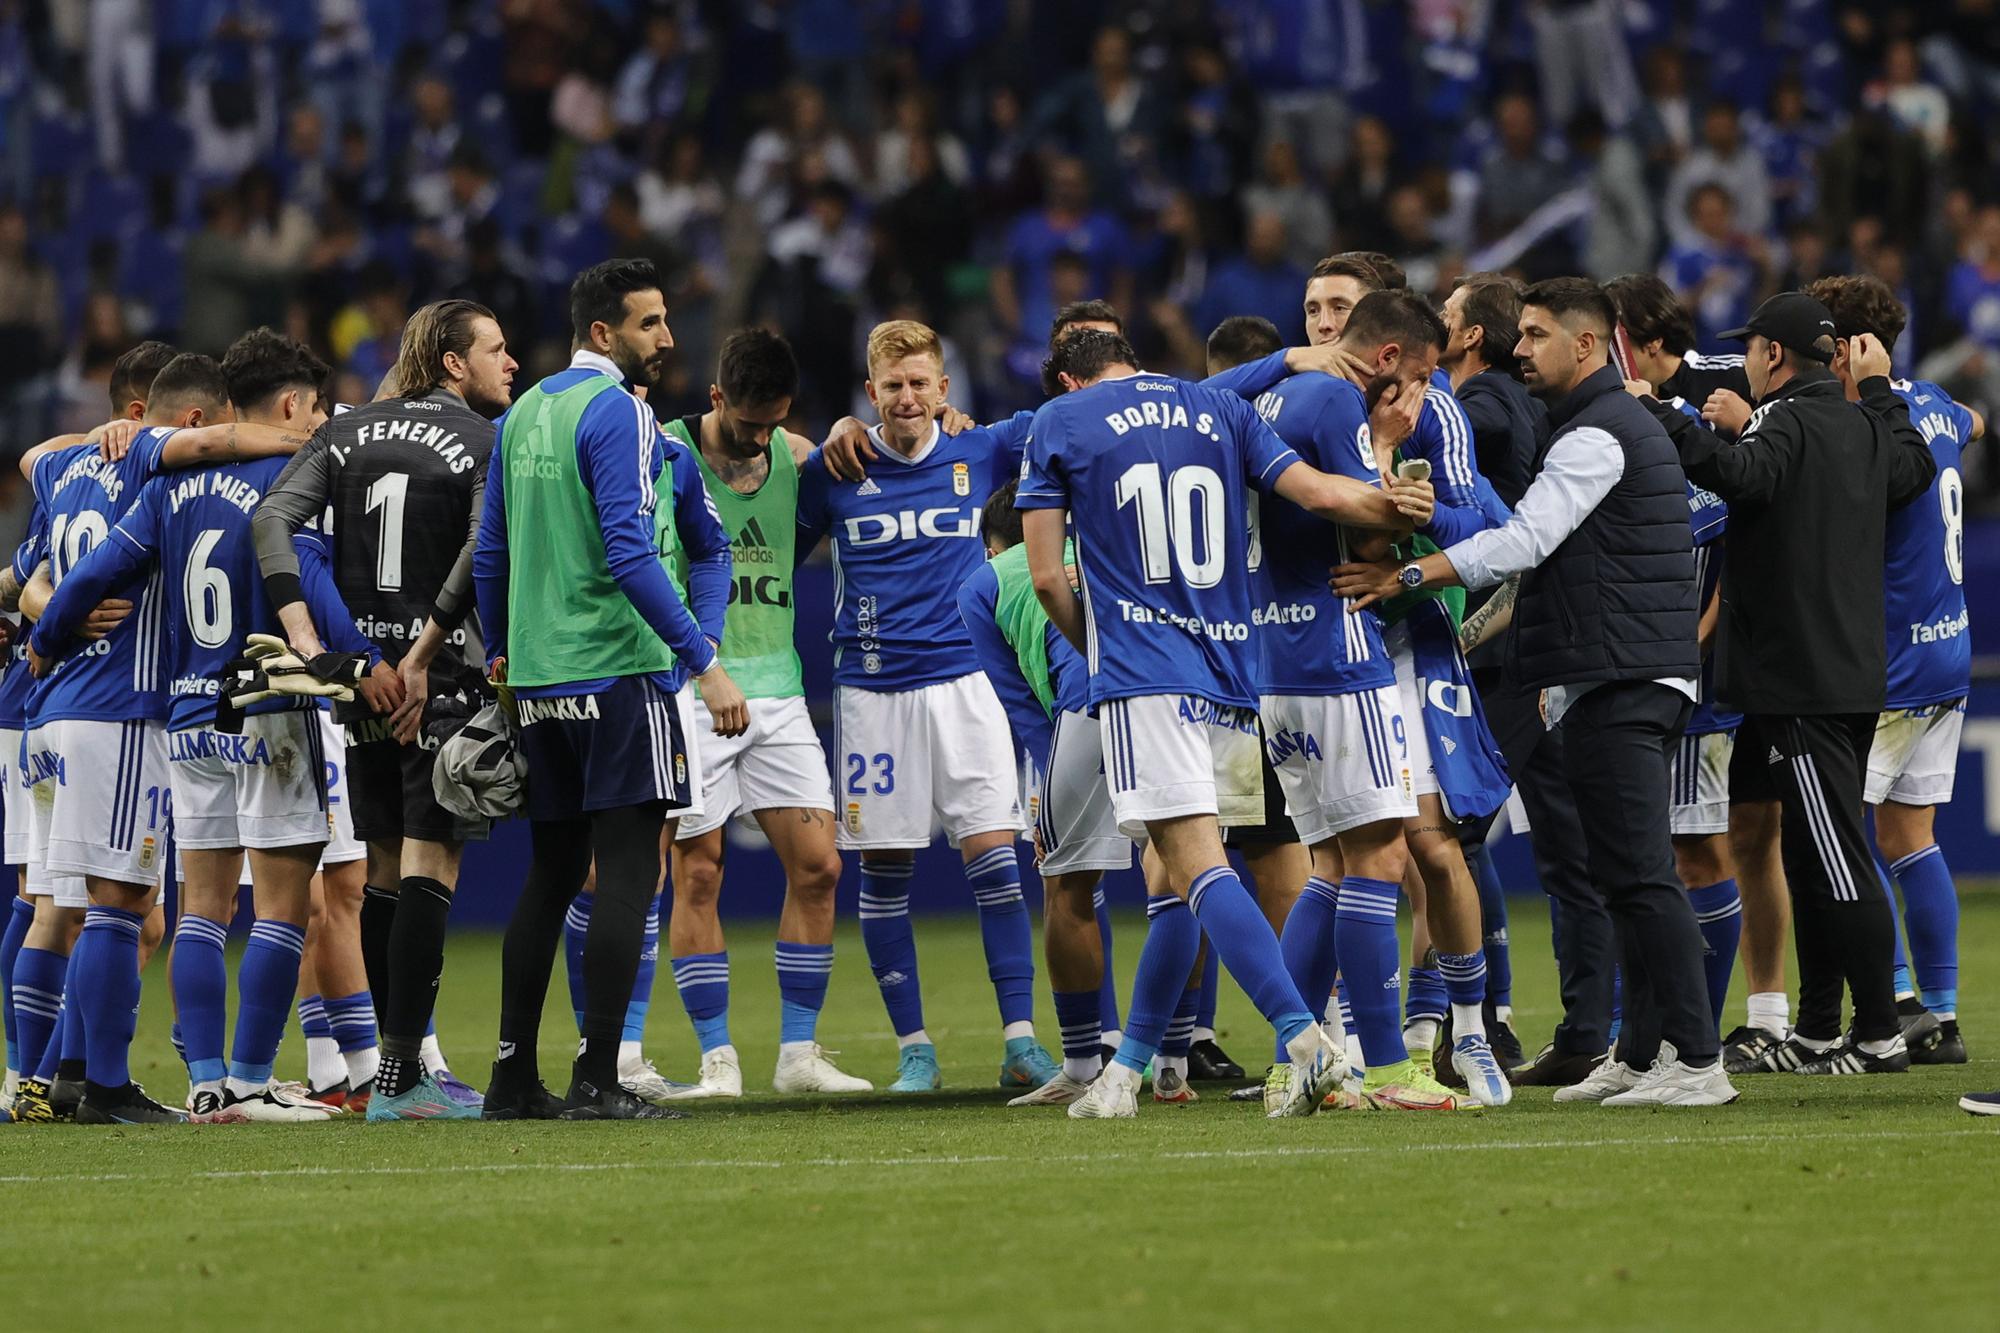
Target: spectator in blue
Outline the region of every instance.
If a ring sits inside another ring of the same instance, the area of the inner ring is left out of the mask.
[[[1768,117],[1754,129],[1751,140],[1762,159],[1768,179],[1776,230],[1781,234],[1795,224],[1812,218],[1818,208],[1818,152],[1825,139],[1818,125],[1808,120],[1804,86],[1795,76],[1785,76],[1774,85]]]
[[[1254,213],[1246,223],[1244,253],[1221,262],[1212,271],[1197,308],[1195,329],[1212,330],[1227,317],[1245,315],[1262,317],[1281,329],[1296,327],[1308,274],[1287,260],[1287,234],[1283,217],[1273,212]]]
[[[1951,318],[1962,327],[1969,338],[1990,355],[2000,355],[2000,204],[1989,204],[1981,209],[1975,228],[1969,236],[1961,259],[1952,268],[1947,282],[1946,309]]]
[[[1688,239],[1671,247],[1661,267],[1660,276],[1693,310],[1697,333],[1696,349],[1704,353],[1727,354],[1735,345],[1717,335],[1742,326],[1747,320],[1758,296],[1759,266],[1750,243],[1735,231],[1733,206],[1728,192],[1715,182],[1696,185],[1687,203]]]
[[[1091,179],[1083,163],[1072,156],[1051,159],[1045,173],[1043,206],[1019,217],[1008,231],[1003,263],[993,272],[991,297],[1001,325],[1019,340],[1042,347],[1056,307],[1051,294],[1050,264],[1057,254],[1071,254],[1082,260],[1089,273],[1088,294],[1108,299],[1121,310],[1131,309],[1131,282],[1123,261],[1127,239],[1125,229],[1110,212],[1091,206]]]
[[[1097,31],[1091,46],[1091,69],[1059,83],[1035,110],[1033,137],[1040,145],[1080,155],[1095,189],[1096,203],[1120,212],[1132,206],[1134,183],[1156,169],[1161,138],[1167,123],[1167,105],[1152,81],[1133,68],[1130,35],[1121,27],[1109,24]]]

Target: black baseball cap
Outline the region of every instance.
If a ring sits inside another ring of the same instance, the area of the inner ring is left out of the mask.
[[[1797,354],[1824,364],[1832,362],[1835,352],[1836,327],[1830,312],[1822,303],[1803,292],[1794,291],[1774,295],[1760,305],[1744,327],[1720,333],[1719,337],[1728,340],[1744,340],[1753,335],[1763,336]]]

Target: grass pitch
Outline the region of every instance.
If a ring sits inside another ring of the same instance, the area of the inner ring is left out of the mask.
[[[256,1126],[148,1130],[0,1127],[0,1286],[9,1309],[48,1327],[208,1328],[243,1319],[421,1328],[465,1320],[486,1328],[850,1328],[1239,1327],[1268,1321],[1536,1328],[1875,1328],[1917,1317],[1930,1327],[1993,1327],[2000,1301],[2000,1126],[1954,1109],[1961,1090],[2000,1085],[2000,894],[1965,900],[1966,1023],[1974,1064],[1877,1079],[1744,1078],[1738,1105],[1715,1111],[1623,1112],[1552,1105],[1545,1090],[1524,1091],[1512,1108],[1476,1115],[1335,1114],[1277,1123],[1205,1086],[1197,1107],[1142,1106],[1138,1122],[1069,1122],[1060,1111],[1008,1111],[993,1084],[1000,1046],[973,918],[918,923],[929,1028],[939,1043],[948,1090],[929,1099],[780,1099],[765,1093],[665,1124]],[[852,924],[843,929],[822,1039],[849,1071],[886,1083],[893,1075],[893,1045]],[[453,940],[438,1020],[459,1072],[483,1084],[497,1003],[498,937]],[[733,926],[733,1028],[750,1086],[767,1088],[777,1037],[769,926]],[[1555,1019],[1546,915],[1534,899],[1515,899],[1516,1026],[1532,1050]],[[170,1101],[185,1089],[167,1042],[164,971],[149,974],[135,1075]],[[692,1077],[693,1040],[663,967],[649,1048],[670,1076]],[[1222,1042],[1246,1066],[1265,1064],[1271,1037],[1239,992],[1224,986]],[[559,1092],[572,1045],[558,978],[541,1057]],[[1120,923],[1118,966],[1127,982],[1143,928],[1136,916]]]

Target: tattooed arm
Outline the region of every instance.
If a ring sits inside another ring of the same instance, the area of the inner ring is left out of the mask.
[[[1466,617],[1460,631],[1459,642],[1461,652],[1469,653],[1484,642],[1503,632],[1511,624],[1521,576],[1516,575],[1503,582],[1490,599],[1476,611]]]

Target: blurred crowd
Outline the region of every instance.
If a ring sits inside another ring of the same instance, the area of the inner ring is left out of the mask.
[[[1049,315],[1066,300],[1103,294],[1125,309],[1150,367],[1198,372],[1202,336],[1224,315],[1253,313],[1298,331],[1305,270],[1333,249],[1385,250],[1436,295],[1465,269],[1609,275],[1656,268],[1693,303],[1706,351],[1766,294],[1830,272],[1871,272],[1890,282],[1913,312],[1896,360],[1991,414],[2000,397],[2000,0],[633,0],[0,0],[0,390],[7,451],[103,416],[104,381],[115,355],[145,335],[212,352],[261,321],[307,338],[339,367],[343,401],[369,398],[412,306],[451,293],[494,308],[530,377],[566,357],[562,294],[574,272],[610,254],[651,256],[668,275],[682,392],[705,388],[719,332],[749,320],[781,327],[802,356],[801,416],[817,428],[853,404],[858,340],[876,319],[914,315],[946,333],[954,399],[986,416],[1035,402]]]

